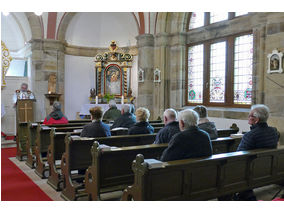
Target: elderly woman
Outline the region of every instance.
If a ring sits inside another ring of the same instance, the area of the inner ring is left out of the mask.
[[[198,113],[191,109],[187,109],[182,111],[178,115],[179,127],[181,132],[174,135],[169,143],[168,148],[164,150],[161,159],[163,161],[168,161],[199,157],[212,156],[212,146],[210,138],[207,132],[203,131],[197,126],[199,118]]]
[[[205,106],[199,105],[201,106],[196,106],[193,110],[197,112],[199,115],[199,122],[198,127],[203,130],[207,132],[212,140],[218,138],[218,133],[214,122],[210,122],[207,117],[207,108]]]
[[[55,101],[53,104],[53,110],[45,119],[43,123],[44,125],[61,124],[67,124],[68,122],[68,120],[66,116],[62,113],[61,108],[61,104],[59,102]]]
[[[143,107],[141,107],[136,110],[136,117],[137,123],[128,130],[128,134],[130,135],[139,134],[151,134],[154,132],[154,128],[149,124],[148,120],[150,116],[150,114],[149,110]]]

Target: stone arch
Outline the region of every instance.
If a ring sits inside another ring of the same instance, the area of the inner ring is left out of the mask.
[[[63,16],[58,27],[57,35],[56,39],[60,41],[65,41],[65,36],[68,26],[73,18],[77,13],[78,12],[66,12]]]
[[[43,31],[41,22],[40,17],[36,15],[32,12],[25,12],[25,14],[29,22],[32,34],[32,39],[42,39]]]

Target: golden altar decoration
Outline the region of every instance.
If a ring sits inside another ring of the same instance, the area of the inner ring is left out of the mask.
[[[1,88],[5,87],[6,85],[5,77],[10,66],[11,60],[12,62],[12,56],[11,58],[10,53],[9,49],[8,49],[3,41],[1,41],[2,56],[2,60],[1,62],[2,66],[1,81]]]
[[[134,97],[132,97],[132,92],[130,83],[131,71],[133,59],[133,55],[124,52],[117,46],[116,41],[111,41],[109,48],[109,51],[102,54],[97,54],[94,59],[95,65],[95,70],[96,92],[99,99],[101,103],[104,97],[110,95],[115,97],[115,99],[122,99],[126,102],[130,102],[134,100]]]

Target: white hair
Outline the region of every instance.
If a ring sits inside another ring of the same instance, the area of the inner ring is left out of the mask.
[[[115,107],[116,105],[116,104],[115,100],[110,100],[109,103],[110,108],[111,107]]]
[[[130,105],[128,104],[124,104],[121,106],[121,110],[125,111],[123,112],[125,113],[130,112]]]
[[[261,104],[257,104],[252,106],[251,107],[251,111],[253,111],[253,115],[257,118],[259,118],[259,121],[262,122],[266,122],[268,120],[269,116],[269,108],[265,105]]]
[[[186,109],[178,113],[178,118],[179,122],[181,119],[184,123],[184,129],[188,129],[192,126],[197,126],[197,125],[199,121],[199,117],[198,113],[193,110],[189,109]]]
[[[168,119],[175,120],[177,119],[177,113],[174,109],[170,108],[168,110],[167,108],[164,112],[164,116],[168,118]]]

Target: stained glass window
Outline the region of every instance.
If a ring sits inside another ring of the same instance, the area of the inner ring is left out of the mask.
[[[224,103],[225,99],[225,82],[226,62],[226,42],[224,41],[225,42],[220,42],[211,44],[210,57],[210,102],[219,103]]]
[[[252,77],[253,55],[253,35],[251,34],[237,37],[235,39],[234,64],[234,103],[237,104],[251,104],[252,82]]]
[[[240,16],[248,14],[248,12],[235,12],[235,16]]]
[[[228,18],[228,12],[210,12],[210,23],[213,23],[221,21],[229,19]]]
[[[203,44],[194,46],[188,48],[188,102],[193,103],[202,103],[203,101],[203,70],[204,58],[203,53],[204,49],[203,48]]]
[[[204,26],[204,12],[192,12],[192,13],[189,25],[189,29],[192,29],[197,28],[203,26]]]

